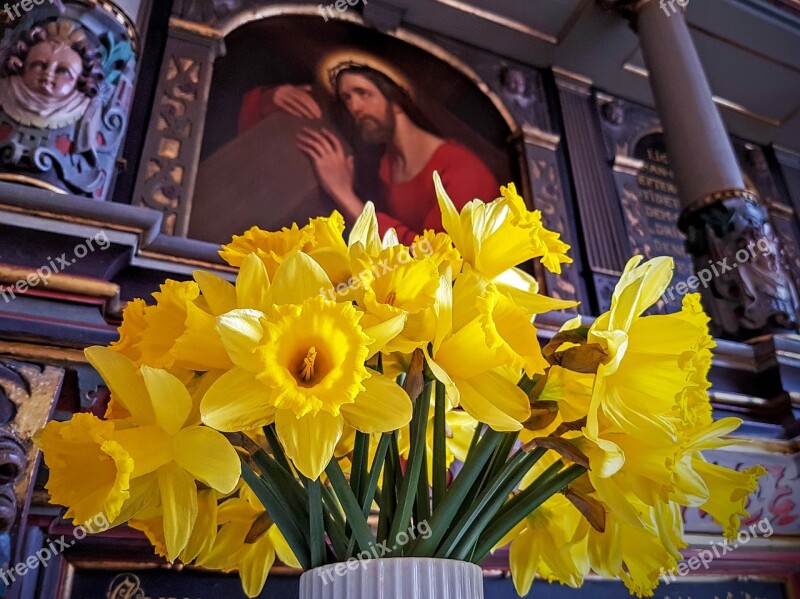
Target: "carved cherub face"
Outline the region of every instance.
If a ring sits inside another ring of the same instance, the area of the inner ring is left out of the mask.
[[[48,42],[42,42],[32,47],[26,58],[22,76],[24,85],[31,90],[41,95],[55,99],[61,99],[66,97],[76,89],[83,66],[81,56],[67,45]]]

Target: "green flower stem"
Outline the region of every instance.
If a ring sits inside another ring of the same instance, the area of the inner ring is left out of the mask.
[[[264,450],[260,449],[253,454],[252,460],[262,473],[262,477],[268,485],[272,485],[272,489],[280,489],[280,494],[284,499],[287,510],[292,513],[297,521],[308,522],[309,515],[308,510],[307,489],[295,478],[284,469]],[[290,497],[290,501],[285,501],[286,496]],[[306,529],[308,525],[304,525],[302,530]]]
[[[410,424],[411,440],[405,475],[402,480],[398,497],[397,510],[392,521],[389,541],[396,539],[397,535],[408,528],[417,492],[420,473],[424,466],[423,462],[426,444],[426,431],[431,397],[432,383],[428,381],[414,404],[414,410]]]
[[[334,457],[326,468],[326,473],[343,509],[357,544],[362,550],[366,550],[374,541],[366,518],[363,514],[357,501],[338,462]]]
[[[465,500],[464,505],[472,505],[489,482],[498,474],[503,471],[509,462],[509,456],[519,436],[518,432],[512,433],[504,433],[504,437],[493,454],[488,465],[483,472],[477,484],[473,487]]]
[[[306,486],[308,490],[308,498],[309,514],[311,567],[315,568],[323,565],[326,560],[326,538],[323,520],[323,510],[321,484],[319,479],[313,480],[306,479]]]
[[[429,527],[432,533],[427,539],[420,537],[408,548],[407,555],[417,557],[428,557],[432,556],[462,508],[463,503],[470,490],[478,479],[490,458],[503,438],[503,434],[488,428],[482,438],[475,446],[474,450],[470,452],[461,470],[447,491],[441,503],[433,513],[429,522]]]
[[[362,497],[362,487],[367,475],[367,468],[369,453],[370,435],[357,430],[355,437],[352,466],[351,470],[350,485],[356,497]]]
[[[469,459],[469,456],[473,451],[481,438],[484,426],[484,424],[479,422],[476,426],[474,433],[467,451],[467,459]]]
[[[302,532],[305,528],[305,522],[297,522],[293,517],[284,507],[284,501],[273,487],[258,476],[245,459],[241,457],[242,467],[242,477],[264,506],[272,519],[278,527],[304,570],[308,570],[310,566],[310,550],[308,542]]]
[[[361,497],[362,514],[367,517],[370,511],[371,506],[377,491],[378,481],[385,461],[391,438],[391,433],[384,433],[379,442],[370,472],[369,481]],[[351,538],[347,548],[347,558],[354,556],[355,544],[355,539]]]
[[[335,522],[344,529],[345,521],[341,508],[332,489],[328,486],[323,485],[322,491],[323,497],[323,501],[327,511]]]
[[[432,502],[434,511],[441,502],[445,494],[447,481],[446,448],[446,389],[444,384],[437,380],[435,384],[436,390],[434,412],[434,423],[432,467],[432,493],[433,497]]]
[[[421,459],[422,465],[417,484],[416,501],[414,507],[414,518],[416,523],[427,521],[431,513],[431,490],[428,478],[428,470],[427,465],[428,461],[427,452],[427,443],[423,442],[422,449],[422,457]]]
[[[348,550],[348,538],[345,532],[343,521],[338,521],[333,517],[330,509],[324,509],[323,513],[325,526],[325,530],[332,544],[336,559],[335,561],[344,561],[346,555]],[[323,494],[323,502],[326,501]],[[336,511],[339,511],[337,506]],[[323,503],[323,507],[326,505]]]
[[[288,473],[293,475],[294,471],[286,456],[283,448],[277,436],[274,423],[263,427],[263,431],[265,435],[268,444],[273,454],[274,458],[281,467],[285,469]]]
[[[498,542],[520,522],[548,499],[561,491],[587,471],[583,466],[573,464],[541,485],[536,482],[516,496],[509,504],[513,504],[512,508],[504,511],[503,515],[497,517],[480,537],[472,561],[477,564],[481,563]]]
[[[439,555],[453,559],[464,560],[468,558],[480,535],[485,529],[489,522],[507,500],[508,497],[519,484],[526,474],[548,450],[538,448],[529,454],[523,452],[521,456],[517,454],[504,468],[495,474],[467,511],[453,528],[438,551]],[[505,444],[501,442],[500,449]]]
[[[537,485],[538,486],[545,484],[561,472],[564,467],[564,461],[558,460],[552,464],[542,473],[538,476],[535,482],[531,486]],[[496,520],[503,518],[507,512],[514,509],[520,500],[516,496],[505,503],[497,513],[494,518]]]
[[[400,471],[399,462],[399,454],[397,448],[397,432],[391,433],[388,451],[385,461],[382,491],[379,506],[378,540],[384,542],[388,539],[389,531],[396,508],[397,503],[396,492],[397,487],[396,482],[396,473]]]

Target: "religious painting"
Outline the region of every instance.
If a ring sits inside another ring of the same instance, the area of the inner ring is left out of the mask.
[[[475,197],[488,201],[498,196],[499,185],[518,179],[508,139],[511,131],[489,96],[456,67],[413,44],[348,21],[326,20],[316,16],[288,15],[253,22],[234,31],[225,39],[226,54],[215,63],[188,234],[191,238],[223,244],[254,225],[271,231],[338,210],[350,225],[368,200],[375,204],[381,229],[395,228],[402,242],[411,243],[415,235],[441,226],[432,173],[438,172],[454,203],[462,205]],[[524,100],[525,84],[509,72],[509,89]]]

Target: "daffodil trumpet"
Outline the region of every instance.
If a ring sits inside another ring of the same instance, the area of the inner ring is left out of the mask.
[[[211,272],[195,272],[192,281],[166,281],[152,303],[134,299],[125,310],[119,340],[107,348],[88,348],[85,355],[112,391],[104,419],[85,413],[46,426],[35,438],[49,470],[48,492],[78,524],[102,512],[113,525],[127,524],[146,535],[163,558],[226,572],[237,570],[248,597],[259,595],[275,560],[307,570],[335,562],[382,557],[432,557],[481,563],[489,553],[506,546],[516,591],[527,595],[535,576],[578,587],[590,572],[621,579],[637,596],[652,595],[660,572],[674,568],[684,546],[681,507],[703,508],[732,539],[746,515],[745,504],[764,471],[759,465],[738,473],[708,462],[702,452],[727,446],[738,419],[713,420],[708,396],[712,341],[698,296],[688,295],[678,313],[644,316],[666,290],[674,269],[671,258],[631,259],[620,279],[608,311],[589,324],[573,317],[542,346],[537,316],[575,308],[575,303],[542,294],[538,280],[520,266],[534,260],[557,275],[572,262],[561,236],[546,229],[541,211],[531,210],[512,184],[502,188],[499,198],[456,205],[435,175],[444,232],[425,231],[410,247],[402,246],[393,230],[380,237],[374,206],[368,204],[347,238],[338,212],[273,232],[252,228],[223,247],[219,255],[239,271],[233,283]]]

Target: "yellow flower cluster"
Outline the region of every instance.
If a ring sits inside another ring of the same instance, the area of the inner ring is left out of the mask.
[[[527,442],[572,423],[565,436],[588,457],[592,469],[572,486],[569,494],[554,496],[517,527],[511,535],[510,561],[517,592],[527,594],[535,575],[577,587],[590,571],[622,579],[630,591],[639,596],[652,596],[660,574],[677,566],[683,542],[680,506],[700,507],[712,516],[730,540],[737,535],[747,496],[756,489],[758,478],[766,472],[760,465],[738,473],[707,462],[701,452],[731,444],[722,438],[741,424],[735,417],[712,422],[707,380],[714,344],[697,294],[685,296],[681,311],[675,314],[642,316],[663,294],[672,276],[673,264],[670,258],[657,258],[641,265],[641,256],[630,261],[613,295],[611,309],[587,328],[580,327],[579,319],[567,323],[551,345],[553,363],[538,399],[558,405],[557,417],[540,430],[527,431],[520,437]],[[604,515],[592,526],[584,516],[588,507]],[[528,474],[529,481],[549,464],[545,459]],[[560,547],[555,553],[547,547]]]
[[[112,398],[104,421],[82,413],[66,423],[50,423],[37,438],[51,472],[48,487],[54,502],[69,506],[68,516],[82,523],[100,511],[116,524],[127,522],[145,532],[164,556],[223,570],[238,569],[249,597],[259,593],[275,555],[288,564],[296,560],[262,506],[241,481],[240,459],[225,433],[243,433],[257,441],[261,427],[273,424],[283,450],[297,473],[312,481],[320,477],[331,459],[352,452],[354,431],[375,434],[399,430],[400,453],[408,454],[412,400],[400,384],[415,351],[424,353],[427,374],[444,384],[448,435],[446,462],[463,458],[478,422],[502,432],[518,432],[526,443],[557,435],[589,459],[591,470],[532,514],[500,544],[511,542],[511,565],[518,591],[526,594],[535,575],[577,586],[590,569],[623,579],[632,591],[645,595],[654,587],[660,569],[673,566],[683,545],[679,505],[701,506],[733,535],[760,470],[734,473],[704,461],[700,451],[725,445],[721,438],[739,424],[730,418],[713,424],[707,394],[712,343],[697,297],[688,297],[680,314],[642,317],[666,289],[672,270],[671,259],[631,260],[614,295],[612,309],[587,328],[572,320],[543,350],[534,321],[537,315],[575,307],[575,303],[541,295],[536,279],[518,266],[535,258],[555,274],[572,261],[559,235],[544,228],[540,211],[530,211],[511,184],[493,202],[472,201],[459,212],[435,177],[445,233],[424,232],[410,248],[400,244],[392,230],[381,239],[374,209],[370,203],[345,241],[343,219],[338,213],[271,233],[254,228],[222,248],[221,256],[239,270],[234,283],[209,272],[195,272],[192,281],[166,281],[150,306],[137,299],[126,307],[119,340],[109,348],[87,348],[86,356],[108,384]],[[531,476],[553,462],[540,461]]]

